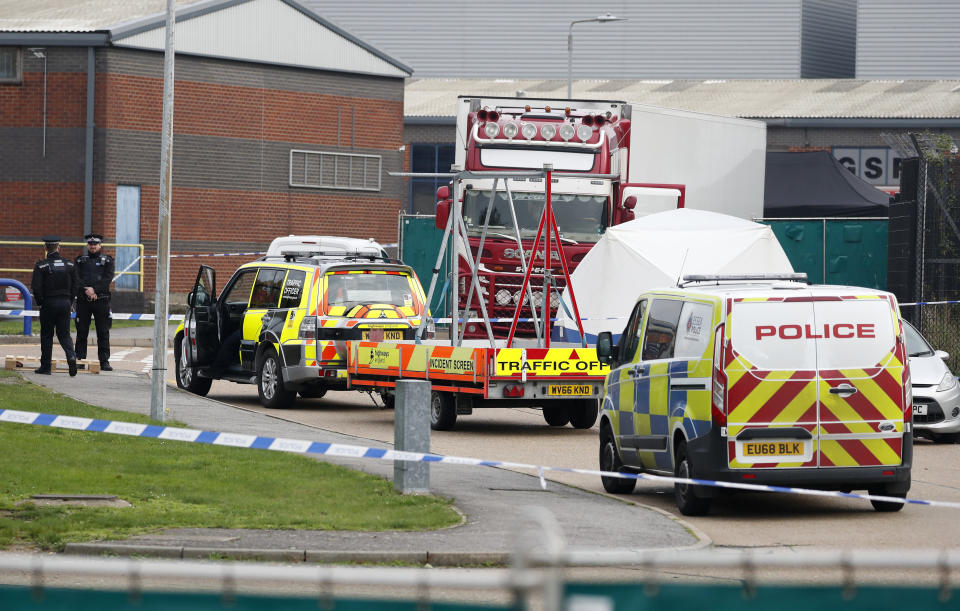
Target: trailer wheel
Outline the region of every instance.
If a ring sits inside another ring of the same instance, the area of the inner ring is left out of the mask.
[[[568,409],[569,419],[574,428],[579,429],[590,429],[595,423],[598,416],[598,401],[594,399],[585,399],[577,401],[571,403]]]
[[[434,430],[449,430],[453,428],[456,421],[457,415],[454,397],[449,393],[433,391],[431,394],[431,407],[430,412],[431,428]]]
[[[547,424],[553,427],[561,427],[566,425],[570,421],[567,407],[546,407],[542,408],[543,417]]]

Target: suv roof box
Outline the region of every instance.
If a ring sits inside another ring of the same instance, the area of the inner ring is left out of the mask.
[[[289,235],[273,239],[267,251],[266,257],[277,257],[299,255],[306,257],[315,256],[364,256],[380,258],[387,256],[382,246],[371,238],[365,239],[335,236],[319,236],[313,235],[305,236]]]

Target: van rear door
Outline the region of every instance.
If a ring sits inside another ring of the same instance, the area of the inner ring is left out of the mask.
[[[813,302],[817,336],[817,352],[820,404],[820,444],[819,461],[821,467],[843,467],[901,465],[904,428],[903,347],[899,337],[899,322],[892,304],[885,295],[868,295],[859,297],[839,297]]]
[[[803,300],[788,300],[784,297],[727,299],[728,316],[725,329],[724,370],[726,374],[727,459],[730,468],[770,469],[775,468],[816,468],[818,464],[819,420],[818,415],[817,354],[815,341],[805,338],[815,324],[814,304],[809,290],[792,290],[789,295]]]

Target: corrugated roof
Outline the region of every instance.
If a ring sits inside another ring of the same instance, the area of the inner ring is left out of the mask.
[[[715,114],[751,118],[778,119],[810,118],[823,119],[939,119],[960,118],[960,80],[933,80],[925,81],[825,79],[760,80],[696,80],[674,81],[661,79],[626,82],[622,79],[608,80],[576,80],[573,84],[573,99],[614,99]],[[458,79],[425,78],[408,81],[405,90],[405,117],[449,117],[454,115],[457,95],[481,95],[513,97],[520,91],[527,92],[527,97],[566,98],[566,82],[536,79]],[[557,83],[553,90],[544,90],[544,83]]]
[[[82,32],[107,31],[122,23],[164,13],[166,9],[166,0],[0,0],[0,31],[19,32]],[[210,1],[208,0],[176,0],[176,7],[184,7]]]
[[[216,57],[304,66],[308,67],[401,77],[411,75],[412,69],[337,26],[296,0],[276,0],[276,4],[267,5],[257,0],[175,0],[177,23],[183,23],[193,38],[190,52]],[[56,38],[50,45],[70,37],[65,35],[83,36],[95,32],[116,44],[162,49],[162,36],[158,45],[155,39],[165,31],[166,0],[0,0],[0,40],[15,40],[11,44],[21,44],[24,37]],[[193,19],[207,18],[207,22],[199,25]],[[177,41],[177,50],[183,53],[180,36]],[[210,15],[216,15],[217,23],[210,21]],[[253,40],[257,35],[271,40]]]

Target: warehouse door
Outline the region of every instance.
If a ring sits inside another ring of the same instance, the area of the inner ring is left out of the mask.
[[[140,244],[140,187],[132,185],[117,185],[116,242],[123,244]],[[117,247],[115,255],[115,265],[116,273],[123,271],[140,271],[142,262],[135,260],[139,254],[138,249],[134,247]],[[138,276],[131,274],[123,274],[117,280],[115,286],[119,289],[137,289],[139,285]]]

